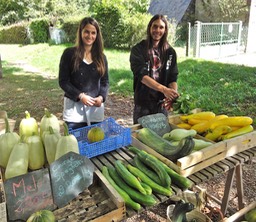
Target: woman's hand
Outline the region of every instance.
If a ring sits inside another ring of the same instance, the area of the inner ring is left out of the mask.
[[[101,96],[99,96],[95,98],[95,102],[94,106],[99,107],[100,107],[103,101],[103,97]]]
[[[89,106],[94,106],[95,104],[95,98],[92,97],[84,93],[81,93],[79,96],[80,100],[84,105]]]

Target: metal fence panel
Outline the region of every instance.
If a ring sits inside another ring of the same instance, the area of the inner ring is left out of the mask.
[[[242,22],[218,23],[207,23],[197,22],[192,28],[190,24],[188,26],[189,32],[187,56],[190,56],[199,58],[210,59],[214,59],[234,55],[238,54],[242,50],[244,50],[245,43],[244,39],[246,39],[245,35],[245,31],[243,31]]]

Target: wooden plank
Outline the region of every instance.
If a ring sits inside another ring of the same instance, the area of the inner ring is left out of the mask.
[[[199,178],[194,175],[190,175],[188,178],[196,185],[196,184],[200,184],[202,182]]]
[[[190,175],[203,169],[206,168],[206,167],[218,162],[219,160],[224,158],[224,154],[222,153],[219,154],[209,159],[202,162],[198,163],[193,166],[190,167],[186,169],[181,170],[180,173],[181,175],[185,176],[185,177]]]
[[[58,222],[68,222],[91,221],[95,219],[95,222],[100,217],[108,220],[100,220],[103,221],[107,221],[115,215],[116,221],[121,221],[125,216],[125,205],[123,200],[119,194],[112,187],[106,179],[97,168],[94,173],[94,183],[86,190],[64,207],[53,211]]]
[[[226,180],[224,193],[221,206],[221,213],[222,211],[223,215],[225,215],[227,210],[228,204],[230,197],[231,188],[233,183],[235,173],[235,169],[233,168],[228,171],[227,179]]]
[[[211,166],[209,166],[204,169],[212,175],[212,177],[216,177],[214,176],[218,175],[218,171],[214,169],[213,165]]]
[[[209,160],[209,158],[213,158],[216,156],[218,156],[218,158],[213,161],[209,161],[210,165],[214,163],[222,158],[222,160],[225,156],[226,155],[222,154],[226,149],[226,142],[222,142],[224,141],[217,143],[203,149],[199,151],[194,152],[189,155],[184,157],[177,160],[177,164],[180,168],[181,170],[186,169],[196,164],[206,160]],[[204,167],[209,166],[208,162]]]
[[[200,171],[199,172],[205,176],[205,180],[208,180],[214,177],[214,173],[213,175],[210,171],[206,170],[208,169],[206,168]]]
[[[225,219],[221,222],[232,222],[237,221],[243,217],[246,213],[255,208],[256,208],[256,201],[255,201],[251,203],[250,204],[239,211],[232,215],[228,218],[223,218]]]
[[[201,182],[207,181],[205,180],[209,180],[208,179],[205,175],[200,172],[202,171],[198,172],[197,172],[193,175],[197,177],[201,180]]]
[[[221,161],[217,162],[216,165],[217,165],[224,170],[222,171],[224,172],[228,172],[226,171],[230,170],[230,167]]]
[[[231,139],[225,140],[227,144],[227,149],[226,156],[232,156],[238,153],[251,148],[255,146],[256,146],[256,131],[254,131]]]
[[[240,163],[235,169],[236,173],[236,181],[237,179],[236,185],[237,189],[238,201],[239,210],[243,208],[244,206],[244,200],[243,202],[244,196],[243,182],[242,173],[242,167]]]

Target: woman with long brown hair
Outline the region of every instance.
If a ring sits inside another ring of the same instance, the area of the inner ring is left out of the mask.
[[[81,21],[77,31],[76,46],[65,49],[61,57],[59,67],[59,84],[64,92],[64,102],[63,119],[67,124],[69,128],[75,129],[103,121],[104,117],[104,105],[108,92],[109,87],[108,70],[108,66],[107,59],[103,51],[104,49],[102,35],[98,22],[94,19],[90,17],[85,17]]]

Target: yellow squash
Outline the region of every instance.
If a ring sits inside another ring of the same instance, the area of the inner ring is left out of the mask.
[[[233,126],[242,127],[250,125],[253,123],[253,119],[247,116],[232,116],[234,117],[230,117],[216,121],[210,125],[210,129],[211,131],[213,130],[218,126],[223,125],[227,125],[231,127]]]
[[[222,137],[222,140],[228,139],[238,136],[251,132],[254,130],[252,125],[249,125],[245,126],[241,128],[240,128],[237,130],[231,132],[227,134]]]
[[[223,135],[231,132],[232,130],[233,129],[229,126],[225,125],[221,125],[217,127],[213,130],[213,131],[206,134],[205,138],[209,139],[213,141],[218,141],[221,135]]]
[[[180,119],[185,122],[189,122],[187,121],[192,118],[204,120],[209,120],[215,117],[215,113],[214,113],[210,111],[201,111],[203,112],[193,113],[195,114],[184,115],[180,116]]]
[[[202,134],[206,132],[211,125],[215,122],[219,120],[221,120],[225,118],[228,118],[228,116],[223,114],[219,115],[218,115],[206,122],[202,122],[194,125],[190,128],[193,129],[197,131],[197,133]]]

